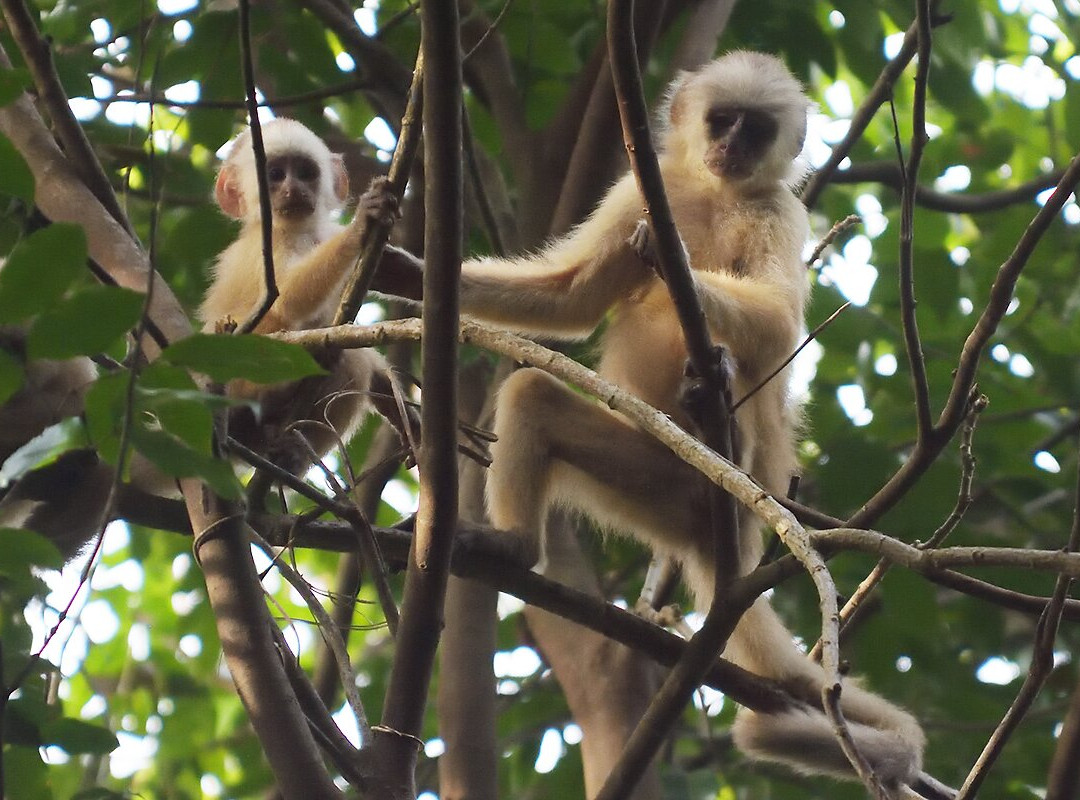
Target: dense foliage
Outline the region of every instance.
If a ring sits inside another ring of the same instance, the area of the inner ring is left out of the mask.
[[[9,798],[121,797],[262,797],[274,781],[225,668],[213,614],[188,535],[113,522],[87,585],[78,587],[81,560],[57,575],[58,558],[42,539],[4,530],[0,572],[0,673],[4,779]],[[965,340],[990,298],[995,278],[1080,144],[1080,5],[1074,0],[955,0],[937,5],[926,114],[930,136],[921,164],[911,260],[931,408],[936,419],[949,392]],[[64,90],[151,261],[188,311],[197,306],[211,261],[235,232],[210,199],[218,150],[244,123],[237,10],[231,2],[32,2]],[[809,328],[852,301],[798,361],[808,383],[800,501],[842,519],[858,510],[903,464],[916,438],[916,408],[901,323],[900,149],[909,153],[915,85],[910,65],[876,114],[812,209],[817,237],[854,212],[862,221],[839,234],[817,265]],[[1066,546],[1076,506],[1077,432],[1080,428],[1080,206],[1071,198],[1030,257],[978,371],[978,390],[990,400],[972,435],[972,501],[947,544],[1059,549]],[[842,653],[870,686],[914,711],[928,732],[927,772],[959,786],[1013,699],[1032,658],[1037,616],[939,586],[904,568],[891,569]],[[347,153],[354,177],[384,169],[419,40],[419,20],[404,0],[367,1],[346,37],[347,3],[266,1],[253,4],[252,23],[257,85],[273,113],[298,117]],[[567,144],[545,139],[604,34],[603,9],[587,1],[463,2],[467,26],[501,17],[493,35],[507,48],[524,119],[511,129],[466,63],[471,131],[489,181],[517,203],[512,246],[534,246],[547,230],[563,169],[544,170]],[[29,322],[28,353],[34,357],[108,356],[119,362],[143,312],[141,294],[94,280],[80,227],[47,222],[34,208],[35,175],[9,139],[0,134],[0,322]],[[127,369],[105,369],[88,397],[84,422],[70,420],[2,467],[5,481],[63,449],[89,443],[115,462],[128,424],[131,446],[177,474],[199,475],[225,497],[241,496],[229,465],[212,455],[214,399],[198,391],[186,369],[225,363],[265,368],[264,381],[303,374],[295,352],[208,342],[169,353],[141,371],[131,388]],[[817,102],[806,156],[817,166],[825,161],[915,18],[913,2],[844,0],[832,4],[761,0],[736,4],[718,48],[753,47],[781,54]],[[581,759],[569,710],[551,674],[533,651],[517,605],[504,596],[498,638],[500,784],[504,797],[582,797]],[[746,763],[724,736],[734,708],[706,692],[706,708],[688,708],[663,757],[662,778],[669,798],[856,798],[865,790]],[[1078,628],[1066,618],[1055,642],[1053,672],[982,788],[986,798],[1039,798],[1077,680]],[[958,435],[901,501],[873,527],[908,542],[928,540],[961,497],[962,453]],[[368,718],[379,720],[394,651],[371,587],[364,582],[349,644]],[[257,563],[276,618],[306,668],[313,668],[319,638],[304,601],[265,559]],[[595,549],[605,593],[633,605],[648,558],[641,550],[613,541]],[[671,2],[645,76],[652,94],[668,79],[694,3]],[[803,577],[778,588],[774,601],[802,638],[813,643],[821,626],[813,586]],[[0,23],[0,45],[16,67],[0,69],[0,105],[33,85],[10,27]],[[1055,576],[1030,569],[968,570],[1011,591],[1048,596]],[[295,567],[322,593],[335,590],[338,553],[295,550]],[[415,472],[400,469],[372,522],[389,526],[414,504]],[[418,777],[419,788],[437,793],[438,723],[430,704]],[[851,593],[875,561],[846,553],[829,562],[841,593]],[[10,397],[23,380],[18,360],[0,351],[0,397]],[[491,239],[470,210],[469,250],[490,249]],[[360,465],[375,438],[373,421],[349,449]],[[604,155],[618,154],[620,141],[611,127]],[[29,662],[50,635],[44,664]],[[290,512],[312,508],[290,497]]]

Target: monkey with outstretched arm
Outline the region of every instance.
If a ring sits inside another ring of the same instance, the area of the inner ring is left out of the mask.
[[[734,369],[733,395],[743,398],[798,346],[810,286],[801,251],[810,234],[807,214],[790,189],[802,175],[796,165],[805,134],[808,103],[799,84],[775,56],[736,51],[676,80],[669,91],[659,160],[672,212],[686,249],[694,283],[714,344],[725,347]],[[522,369],[505,381],[498,398],[487,498],[492,525],[527,537],[537,558],[542,558],[544,523],[551,505],[574,507],[607,529],[631,534],[660,554],[678,560],[699,606],[708,607],[714,587],[707,480],[617,413],[572,391],[540,369]],[[464,315],[522,333],[582,340],[607,318],[600,346],[599,374],[646,401],[689,429],[692,423],[677,401],[688,351],[668,289],[652,269],[640,232],[641,202],[632,174],[615,183],[588,220],[536,254],[507,259],[481,258],[462,266],[461,308]],[[824,713],[808,706],[770,714],[741,709],[732,729],[737,747],[754,757],[782,762],[802,772],[855,777]],[[849,681],[842,692],[842,708],[856,745],[884,786],[895,792],[919,780],[925,735],[912,715]],[[736,411],[740,464],[773,496],[782,496],[797,468],[795,441],[799,412],[789,393],[786,369],[742,403]],[[739,665],[791,688],[797,697],[818,696],[824,681],[820,666],[806,658],[766,600],[760,597],[739,621],[724,654]],[[762,557],[760,526],[748,509],[740,508],[739,574],[749,573]],[[417,262],[393,249],[384,256],[384,268],[399,273],[401,286],[416,286]]]

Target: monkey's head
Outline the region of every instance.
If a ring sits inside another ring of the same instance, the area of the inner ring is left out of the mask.
[[[262,133],[267,165],[268,188],[275,223],[285,225],[306,224],[317,214],[325,217],[340,209],[348,195],[348,179],[341,156],[330,152],[322,140],[303,124],[291,119],[280,118],[262,124]],[[238,136],[231,145],[228,156],[218,175],[215,190],[216,201],[225,213],[246,223],[258,222],[260,215],[257,176],[249,129]]]
[[[799,83],[776,56],[749,51],[733,51],[694,71],[682,74],[671,86],[667,107],[669,122],[665,138],[665,149],[695,172],[705,171],[724,181],[745,184],[765,184],[794,181],[799,177],[793,163],[801,151],[806,132],[808,102]]]

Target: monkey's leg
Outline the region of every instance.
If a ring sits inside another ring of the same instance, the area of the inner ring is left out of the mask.
[[[664,447],[611,412],[570,390],[540,370],[522,370],[508,379],[500,393],[494,428],[500,439],[492,448],[493,462],[487,485],[489,513],[495,527],[531,534],[533,546],[539,551],[547,507],[557,502],[580,510],[602,525],[632,533],[658,552],[674,554],[685,562],[687,578],[699,604],[707,605],[712,587],[708,515],[704,479]],[[813,707],[824,683],[820,666],[807,660],[767,601],[761,597],[737,625],[726,652],[739,665],[782,682],[811,705],[771,715],[741,710],[734,731],[739,748],[762,759],[781,761],[803,771],[853,777],[825,714]],[[883,781],[892,787],[913,781],[919,773],[923,738],[917,722],[907,713],[848,680],[843,689],[842,704],[857,745]],[[743,536],[757,536],[756,526],[747,523]]]
[[[494,526],[529,536],[533,557],[541,556],[542,529],[547,508],[555,502],[581,511],[603,526],[632,533],[655,550],[682,554],[699,549],[694,539],[703,533],[697,523],[706,508],[702,477],[656,440],[596,403],[571,391],[545,372],[526,368],[509,377],[500,391],[494,428],[499,440],[492,446],[492,464],[487,485],[489,515]]]

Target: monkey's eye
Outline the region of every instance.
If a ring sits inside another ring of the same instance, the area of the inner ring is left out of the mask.
[[[778,134],[778,124],[776,120],[771,114],[758,112],[759,113],[747,113],[744,123],[744,127],[748,137],[767,143],[772,142]]]
[[[314,182],[318,180],[319,176],[319,169],[316,163],[307,159],[300,159],[296,165],[296,175],[299,180],[306,182]]]
[[[707,117],[707,122],[712,129],[717,132],[722,132],[731,128],[736,122],[739,116],[738,114],[732,112],[722,111],[713,111]]]
[[[284,180],[286,176],[286,169],[280,164],[275,163],[267,166],[267,176],[269,180],[274,183],[278,183]]]

